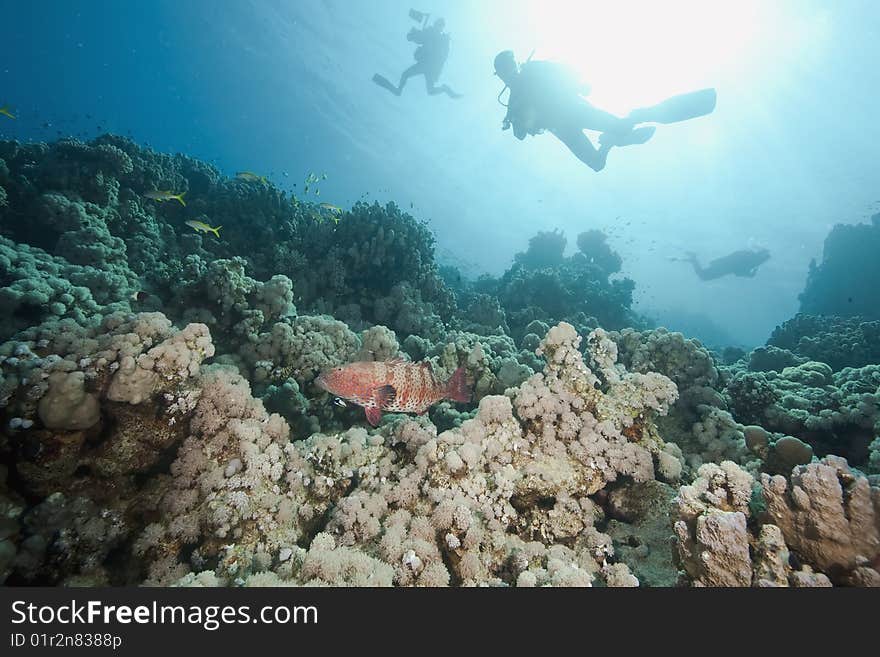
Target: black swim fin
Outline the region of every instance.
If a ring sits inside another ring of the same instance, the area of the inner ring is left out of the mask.
[[[400,91],[397,87],[384,77],[378,74],[375,74],[372,79],[373,82],[389,91],[395,95],[400,97]]]

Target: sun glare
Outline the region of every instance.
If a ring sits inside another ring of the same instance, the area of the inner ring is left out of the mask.
[[[637,106],[657,102],[671,95],[706,86],[715,86],[724,73],[740,68],[759,25],[762,6],[758,0],[740,0],[736,2],[718,2],[710,0],[671,0],[663,2],[640,0],[619,0],[602,2],[561,0],[525,0],[523,15],[528,24],[520,33],[524,45],[531,39],[536,58],[555,60],[566,64],[580,73],[593,87],[592,97],[596,103],[614,112],[624,113]],[[518,53],[524,59],[529,52]]]

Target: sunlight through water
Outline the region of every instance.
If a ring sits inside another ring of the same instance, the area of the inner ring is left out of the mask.
[[[570,3],[559,0],[526,1],[522,14],[535,41],[531,44],[537,59],[552,59],[569,65],[593,86],[591,100],[613,112],[624,113],[639,105],[657,102],[671,95],[703,86],[711,86],[721,71],[741,68],[758,30],[757,26],[773,12],[772,5],[752,0],[730,3],[684,0],[650,3],[639,1]],[[516,54],[523,60],[529,55],[527,51]]]

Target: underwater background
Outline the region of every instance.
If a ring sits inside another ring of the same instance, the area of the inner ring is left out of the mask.
[[[4,99],[20,108],[19,120],[1,125],[7,137],[52,139],[62,135],[126,134],[163,152],[181,152],[216,165],[221,171],[258,170],[284,190],[313,172],[328,173],[323,195],[344,206],[361,197],[413,207],[438,236],[441,256],[476,273],[500,274],[537,230],[563,229],[570,239],[587,228],[603,228],[624,260],[623,272],[635,280],[637,308],[679,328],[708,325],[709,335],[747,346],[763,343],[774,326],[794,314],[810,260],[821,256],[822,242],[834,223],[859,223],[878,210],[876,144],[880,135],[870,97],[878,82],[877,9],[869,2],[718,3],[676,2],[653,9],[641,3],[492,3],[437,2],[429,11],[446,19],[453,41],[443,77],[467,97],[461,104],[425,96],[421,78],[415,78],[400,99],[380,91],[369,79],[377,70],[394,78],[411,60],[409,5],[397,2],[194,2],[11,3],[1,33],[11,57],[0,72]],[[619,114],[683,91],[714,85],[720,97],[712,117],[659,129],[649,148],[616,151],[601,176],[592,176],[550,137],[518,143],[498,128],[504,111],[494,100],[502,85],[491,75],[494,54],[510,47],[521,57],[557,59],[580,70],[593,86],[592,102]],[[754,280],[722,279],[706,285],[669,258],[691,250],[707,260],[757,244],[773,255]]]
[[[705,3],[435,2],[415,9],[445,18],[452,48],[440,78],[464,97],[428,96],[419,77],[396,97],[370,81],[377,72],[393,80],[412,62],[410,4],[390,1],[86,2],[4,3],[0,40],[6,53],[0,74],[0,229],[0,579],[9,584],[682,585],[877,585],[880,548],[880,267],[880,129],[876,121],[880,50],[880,9],[870,2]],[[592,84],[591,102],[618,115],[694,89],[716,88],[718,105],[709,116],[661,126],[647,144],[612,149],[606,169],[593,173],[549,134],[518,141],[505,131],[493,58],[505,49],[566,64]],[[369,398],[340,392],[318,375],[354,362],[370,362]],[[707,264],[743,250],[769,252],[765,262],[704,281],[688,258]],[[364,417],[371,403],[387,412],[377,423]],[[452,382],[466,377],[468,402]]]

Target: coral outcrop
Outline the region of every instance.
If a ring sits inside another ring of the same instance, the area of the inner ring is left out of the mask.
[[[800,311],[807,314],[849,317],[860,316],[868,320],[880,320],[880,293],[875,286],[865,283],[880,278],[880,266],[876,254],[880,248],[880,213],[872,215],[870,223],[853,225],[839,224],[834,227],[826,238],[821,263],[811,262],[805,289],[800,296]]]
[[[836,372],[848,366],[856,368],[880,362],[880,319],[870,320],[863,317],[839,317],[798,314],[775,329],[768,341],[768,349],[777,348],[788,350],[800,358],[800,362],[811,360],[826,363]],[[800,364],[795,358],[786,363],[780,363],[783,367]],[[776,367],[765,367],[762,369],[783,369],[777,365]]]
[[[880,373],[877,320],[863,284],[842,309],[838,291],[851,280],[840,252],[856,238],[869,244],[876,226],[836,227],[802,297],[804,312],[835,312],[837,316],[801,314],[777,328],[767,345],[751,352],[728,350],[723,360],[683,334],[651,328],[631,310],[634,282],[621,274],[623,263],[600,230],[582,231],[570,256],[562,232],[539,232],[503,276],[465,280],[452,266],[438,267],[430,228],[394,204],[357,203],[348,210],[331,209],[283,192],[264,180],[229,179],[214,167],[182,155],[162,154],[109,134],[87,143],[68,138],[51,144],[0,142],[0,526],[0,582],[8,584],[230,586],[880,586]],[[378,428],[365,425],[362,409],[346,405],[313,383],[320,372],[347,362],[398,360],[425,361],[442,380],[463,367],[474,403],[439,402],[423,416],[386,414]],[[155,190],[172,190],[186,202],[155,200]],[[219,234],[193,232],[192,220],[220,227]]]

